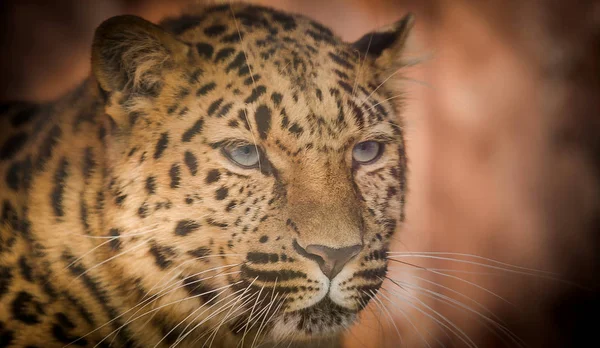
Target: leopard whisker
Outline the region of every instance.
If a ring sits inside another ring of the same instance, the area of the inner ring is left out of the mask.
[[[129,320],[124,324],[119,327],[119,328],[114,330],[102,340],[97,343],[94,348],[101,344],[108,336],[116,332],[132,322],[136,320],[146,316],[168,306],[192,299],[211,293],[221,290],[223,291],[221,293],[227,290],[227,288],[232,287],[238,283],[230,284],[216,289],[214,289],[201,294],[191,296],[181,299],[174,301],[168,303],[152,309],[142,314],[135,318]]]
[[[406,318],[410,325],[412,326],[416,333],[427,346],[431,348],[431,346],[429,343],[421,333],[405,311],[401,308],[397,308],[404,318]],[[391,302],[391,298],[390,300],[383,292],[379,292],[380,295],[390,302]],[[430,336],[432,336],[430,332],[428,332]],[[383,307],[383,302],[382,305]]]
[[[130,316],[132,317],[134,316],[147,306],[170,293],[184,287],[189,286],[189,283],[182,285],[178,286],[170,290],[163,294],[160,293],[160,292],[150,298],[146,302],[147,302],[144,306],[140,308],[134,313]],[[240,271],[231,272],[223,273],[224,271],[212,276],[200,279],[194,282],[198,282],[216,278],[229,275],[240,273]],[[154,313],[141,327],[138,332],[142,330],[144,326],[148,324],[157,313],[158,312],[154,312]],[[217,297],[222,294],[226,290],[224,290],[213,297]],[[184,320],[188,318],[186,317]],[[183,278],[186,279],[188,278]]]
[[[508,336],[513,342],[519,346],[523,346],[524,342],[503,323],[499,319],[493,319],[484,314],[461,301],[431,290],[422,287],[414,284],[398,281],[400,283],[410,289],[417,291],[430,298],[432,298],[446,304],[451,307],[457,309],[470,312],[478,316],[478,318],[491,332],[504,341],[504,337],[503,337],[497,333],[496,329]],[[473,300],[472,301],[478,304],[480,304]],[[491,329],[489,325],[493,325]],[[487,309],[481,305],[485,309]]]
[[[62,347],[65,348],[86,337],[101,329],[106,326],[130,312],[134,310],[145,302],[147,302],[154,301],[163,296],[160,296],[156,298],[149,298],[144,301],[139,303],[135,306],[122,313],[116,317],[111,319],[105,323],[98,327],[92,330],[83,336],[82,336],[66,345]],[[173,289],[168,292],[174,291],[182,287],[177,287],[179,288]],[[138,311],[133,314],[132,316],[139,312],[139,308]],[[207,278],[203,280],[210,279],[211,278]],[[154,296],[153,297],[159,296],[158,295],[158,294]],[[227,274],[223,274],[222,276],[226,275]],[[212,276],[215,277],[217,276]]]
[[[72,282],[77,280],[92,270],[101,266],[125,254],[129,253],[138,249],[147,243],[148,242],[144,241],[134,246],[107,259],[98,263],[93,266],[88,268],[84,271],[79,274],[74,278],[70,281],[69,285],[73,283]]]
[[[251,348],[253,348],[255,345],[257,338],[260,336],[264,322],[265,321],[273,303],[273,298],[275,294],[275,290],[277,286],[278,277],[276,277],[273,287],[272,293],[271,295],[271,299],[267,308],[268,308],[265,312],[265,314],[261,324],[258,329],[258,331],[251,345]],[[278,292],[277,297],[279,294]]]
[[[220,300],[216,302],[197,315],[194,320],[186,325],[182,332],[174,343],[169,348],[174,348],[193,332],[203,324],[219,314],[229,308],[229,304],[237,300],[240,292],[244,291],[244,289],[240,289]],[[235,296],[233,299],[222,305],[211,313],[205,318],[188,330],[189,327],[205,312],[211,309],[218,304],[231,296]],[[240,280],[239,282],[234,284],[237,284],[244,282]],[[199,309],[197,309],[193,312],[195,312]]]
[[[378,295],[372,291],[367,292],[375,301],[374,303],[380,307],[387,316],[394,327],[395,330],[398,335],[401,344],[403,341],[402,336],[393,318],[389,312],[385,307],[379,298],[375,295]]]
[[[499,270],[510,272],[516,272],[523,271],[523,274],[529,275],[539,273],[551,276],[559,275],[557,273],[531,268],[519,266],[472,254],[460,253],[429,252],[388,252],[388,255],[392,255],[397,258],[419,258],[434,259],[469,264]],[[500,266],[496,266],[484,263],[466,260],[450,257],[444,257],[438,255],[444,255],[468,257],[474,258],[490,262]]]
[[[235,274],[241,273],[241,271],[222,273],[241,264],[235,264],[231,265],[228,265],[216,267],[193,274],[181,279],[182,283],[186,280],[197,276],[197,275],[216,270],[217,269],[226,268],[226,269],[212,276],[201,278],[188,283],[182,284],[168,291],[168,289],[179,283],[171,280],[166,284],[172,283],[168,286],[144,301],[140,301],[140,303],[133,308],[140,306],[143,302],[147,302],[144,306],[138,309],[132,316],[134,316],[138,313],[144,308],[149,305],[153,302],[163,297],[172,292],[195,283],[200,283],[206,280],[213,279],[219,277]],[[149,322],[151,321],[155,314],[153,314],[142,326],[142,328]],[[198,288],[196,287],[194,290]]]
[[[257,348],[263,342],[266,337],[266,333],[264,338],[260,339],[261,334],[263,334],[263,330],[265,329],[272,318],[268,318],[270,312],[273,305],[277,300],[280,294],[278,292],[273,300],[273,298],[272,298],[269,304],[267,311],[266,311],[260,326],[259,325],[258,331],[255,337],[256,345]],[[253,343],[250,348],[254,347],[254,341],[253,342]],[[272,314],[275,312],[271,313]]]
[[[192,344],[194,344],[200,340],[203,337],[209,333],[211,333],[211,337],[212,336],[217,334],[220,327],[218,328],[215,324],[211,329],[211,330],[206,333],[205,333],[192,342]],[[223,323],[233,320],[239,317],[249,311],[250,311],[250,308],[248,308],[236,314],[230,318],[224,318],[227,319],[223,321],[220,325]],[[256,295],[257,294],[249,294],[251,295],[247,295],[245,300],[241,303],[239,307],[243,307],[244,306],[249,302],[251,302]],[[233,308],[233,306],[230,310],[230,313]]]
[[[469,347],[478,347],[467,334],[454,323],[446,317],[426,304],[421,300],[407,293],[408,297],[404,296],[398,292],[394,292],[388,289],[383,288],[381,289],[386,291],[395,297],[403,301],[407,305],[416,310],[427,317],[432,320],[441,327],[449,331]],[[417,306],[411,299],[415,300],[426,309],[440,318],[440,320],[431,314]],[[391,304],[399,308],[399,304],[394,301],[390,301]]]
[[[275,309],[274,309],[270,318],[265,322],[265,326],[277,319],[277,318],[274,314],[278,312],[285,303],[286,300],[289,296],[289,294],[284,297],[283,295],[279,300],[279,303]],[[259,343],[258,346],[259,347],[263,344],[267,337],[266,334]],[[283,337],[279,339],[278,340],[275,345],[276,347],[278,344],[278,342],[282,342],[285,338]]]
[[[242,348],[247,333],[248,331],[248,327],[250,323],[253,316],[253,313],[255,309],[258,305],[258,301],[260,298],[260,296],[265,287],[265,284],[263,284],[257,295],[256,301],[255,302],[251,310],[250,316],[249,317],[244,327],[244,332],[239,344],[238,343],[238,347],[241,343]],[[238,333],[242,329],[238,329]],[[261,305],[263,300],[260,301]]]
[[[217,333],[220,328],[229,316],[233,310],[237,302],[230,308],[230,309],[223,319],[222,320],[215,331],[214,330],[214,335],[210,335],[212,336],[211,342],[210,340],[209,348],[212,347],[212,344]],[[253,280],[245,289],[243,293],[239,297],[238,301],[241,300],[246,293],[251,287],[258,278],[258,276],[253,279]]]

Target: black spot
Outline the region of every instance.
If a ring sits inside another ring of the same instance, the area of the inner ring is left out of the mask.
[[[96,165],[96,163],[94,159],[93,149],[91,147],[87,147],[84,151],[84,158],[83,171],[84,179],[88,181]]]
[[[63,313],[61,312],[59,312],[55,314],[55,317],[60,325],[66,328],[72,329],[76,327],[74,323]]]
[[[204,29],[204,32],[207,36],[212,37],[220,35],[224,33],[227,29],[227,27],[223,25],[213,25]]]
[[[182,136],[182,141],[185,142],[190,142],[193,137],[197,134],[198,134],[202,131],[204,122],[203,118],[200,118],[195,122],[193,126],[186,130]]]
[[[187,15],[183,15],[177,18],[169,19],[165,20],[160,23],[162,27],[172,32],[177,35],[178,35],[188,30],[197,26],[201,23],[204,17],[199,16]]]
[[[17,295],[13,301],[11,305],[13,318],[22,322],[29,325],[40,323],[39,314],[44,313],[38,302],[34,299],[32,295],[24,291],[20,291]]]
[[[182,220],[177,223],[175,230],[175,234],[181,236],[185,236],[194,231],[198,230],[201,226],[197,221],[191,220]]]
[[[256,74],[253,75],[245,79],[244,82],[245,85],[248,86],[259,81],[261,77],[260,75]]]
[[[271,126],[271,110],[265,105],[260,105],[257,109],[255,115],[256,124],[258,129],[259,134],[262,140],[266,138]]]
[[[271,99],[273,102],[275,106],[279,106],[282,100],[283,96],[279,93],[276,92],[271,95]]]
[[[156,180],[155,176],[148,176],[146,180],[145,187],[146,190],[149,195],[155,194],[156,190]]]
[[[316,90],[316,95],[320,102],[321,101],[323,100],[322,94],[322,91],[319,89]]]
[[[332,36],[326,35],[321,34],[323,33],[316,32],[312,30],[307,30],[306,33],[308,35],[318,42],[324,42],[328,43],[332,45],[336,45],[336,41]]]
[[[0,299],[8,292],[10,285],[12,282],[13,274],[12,276],[11,268],[3,266],[0,266]]]
[[[220,173],[218,169],[213,169],[208,172],[208,173],[205,180],[206,183],[209,184],[216,182],[220,179]]]
[[[198,166],[197,159],[194,155],[194,154],[189,151],[186,151],[184,155],[184,160],[186,165],[190,171],[191,175],[195,176],[197,173]]]
[[[3,145],[0,149],[0,160],[6,160],[12,158],[23,146],[27,140],[27,134],[24,132],[18,132],[18,133],[9,138]]]
[[[281,127],[283,128],[287,128],[289,125],[289,119],[285,110],[286,109],[282,109],[280,115],[281,113]]]
[[[228,47],[222,49],[218,52],[217,53],[215,57],[215,62],[218,63],[225,60],[235,53],[235,49]]]
[[[228,122],[228,126],[232,128],[236,128],[240,125],[239,124],[238,120],[234,119],[233,119]]]
[[[141,112],[132,112],[128,114],[129,122],[130,127],[133,127],[137,120],[142,114]]]
[[[328,28],[317,22],[311,21],[310,24],[321,33],[327,36],[332,36],[334,35],[332,31]]]
[[[57,313],[55,316],[58,322],[52,325],[52,334],[56,340],[62,343],[69,344],[73,344],[79,346],[86,346],[89,344],[85,338],[76,336],[69,335],[66,331],[72,330],[76,326],[62,313]]]
[[[206,221],[209,225],[222,228],[227,228],[228,226],[228,224],[227,223],[215,221],[215,220],[211,218],[207,218]]]
[[[159,159],[166,148],[167,148],[169,140],[168,132],[165,132],[161,134],[161,135],[158,142],[157,142],[154,155],[154,159]]]
[[[196,45],[196,49],[198,53],[201,57],[205,57],[207,59],[211,59],[211,58],[213,54],[214,50],[213,46],[207,43],[197,43]]]
[[[297,25],[295,20],[292,16],[279,12],[274,12],[272,15],[274,20],[282,25],[285,31],[290,31],[296,29]]]
[[[341,66],[348,69],[352,69],[353,67],[353,65],[346,60],[332,52],[330,52],[329,55],[330,58],[332,58],[332,60]]]
[[[363,128],[365,123],[364,114],[362,110],[353,102],[348,100],[348,104],[351,109],[352,110],[354,119],[356,124],[359,128]]]
[[[22,171],[21,161],[15,161],[9,168],[7,172],[5,180],[9,188],[16,191],[19,189],[20,178]]]
[[[36,114],[40,109],[40,105],[31,104],[27,104],[24,109],[17,112],[11,119],[11,126],[18,127],[32,120]],[[0,114],[4,113],[0,111]]]
[[[191,84],[198,83],[200,78],[204,72],[202,69],[195,69],[189,76],[188,78],[188,82]],[[186,88],[180,92],[180,97],[185,97],[181,94],[184,92],[186,97],[189,93],[189,89]]]
[[[212,82],[210,82],[199,88],[196,93],[196,96],[205,96],[211,91],[215,89],[216,85],[216,83]]]
[[[95,322],[94,322],[92,314],[81,304],[81,301],[76,298],[71,294],[64,290],[63,294],[67,300],[72,306],[76,308],[82,318],[83,318],[85,322],[92,326],[95,326]]]
[[[115,198],[115,202],[118,206],[122,206],[123,203],[127,197],[127,195],[125,194],[121,194],[123,195],[120,195]]]
[[[293,134],[297,136],[300,136],[303,132],[303,128],[296,123],[294,123],[289,129],[289,131]]]
[[[159,268],[164,269],[168,268],[172,262],[168,257],[172,257],[175,256],[175,252],[171,247],[165,246],[160,246],[154,243],[153,243],[149,250],[153,257],[154,255],[155,262]]]
[[[233,103],[228,103],[223,106],[216,116],[220,118],[226,116],[229,112],[231,109],[233,105]]]
[[[54,188],[51,193],[50,197],[55,217],[60,217],[64,216],[63,196],[64,194],[66,182],[68,175],[67,171],[69,163],[65,157],[63,157],[60,162],[54,176]]]
[[[351,86],[347,83],[341,80],[339,80],[338,83],[338,85],[344,89],[347,93],[352,94],[353,90],[352,86]]]
[[[223,101],[223,98],[220,98],[212,103],[209,107],[207,111],[208,115],[211,116],[215,113],[220,106]]]
[[[171,167],[169,171],[169,175],[171,180],[170,187],[172,188],[176,188],[179,186],[180,182],[180,169],[179,165],[175,163]]]
[[[254,269],[244,264],[241,268],[242,273],[245,278],[250,279],[257,278],[263,282],[280,282],[292,280],[297,279],[307,279],[307,274],[303,272],[297,271],[288,270],[268,271],[263,271]],[[275,253],[270,255],[276,255]]]
[[[244,109],[240,109],[238,112],[238,119],[241,120],[247,130],[250,130],[250,125],[247,116],[247,111]]]
[[[237,43],[244,39],[244,33],[242,32],[235,32],[235,33],[224,36],[221,40],[222,43]]]
[[[246,60],[245,56],[243,52],[239,52],[234,59],[226,68],[226,73],[228,73],[233,70],[241,68],[242,66],[246,61]]]
[[[189,254],[197,258],[203,258],[210,255],[211,251],[209,248],[204,247],[200,247],[195,249],[187,252]]]
[[[32,272],[33,272],[32,268],[28,263],[27,259],[23,256],[22,255],[19,259],[19,267],[22,275],[24,279],[30,282],[34,281],[33,280],[33,277]]]
[[[260,243],[266,243],[268,240],[268,236],[264,235],[266,236],[261,236],[261,238],[259,240]]]
[[[11,344],[14,340],[14,332],[10,330],[4,328],[4,326],[3,322],[0,322],[0,348],[7,348],[11,346]]]
[[[266,87],[264,86],[258,86],[252,90],[251,94],[244,102],[247,104],[253,103],[254,102],[261,96],[265,93],[266,93]]]
[[[138,214],[142,219],[147,217],[148,216],[149,208],[147,203],[145,202],[143,203],[142,203],[138,209]]]
[[[336,69],[333,70],[336,75],[341,78],[344,79],[348,80],[349,78],[349,76],[347,74],[340,71]]]
[[[266,264],[272,262],[274,259],[276,263],[279,258],[280,257],[276,254],[272,254],[256,252],[249,252],[246,257],[247,261],[248,261],[254,264]]]
[[[119,250],[121,246],[120,237],[120,230],[117,228],[111,228],[109,232],[109,236],[114,237],[110,239],[109,245],[112,250]]]
[[[226,187],[222,187],[218,189],[217,190],[215,196],[216,199],[219,200],[224,200],[228,195],[228,188]]]

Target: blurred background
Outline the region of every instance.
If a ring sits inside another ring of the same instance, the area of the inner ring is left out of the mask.
[[[352,42],[369,31],[399,19],[409,10],[417,16],[407,55],[422,62],[402,72],[406,95],[404,117],[410,164],[407,222],[395,236],[389,279],[376,299],[366,310],[360,323],[344,336],[343,347],[459,347],[474,344],[481,347],[513,347],[522,343],[531,347],[588,346],[597,329],[600,306],[598,274],[600,269],[600,2],[490,0],[483,2],[456,0],[258,0],[253,2],[308,15],[331,27],[345,39]],[[73,0],[69,1],[5,0],[0,3],[0,100],[51,100],[70,90],[89,74],[90,45],[95,27],[111,16],[129,13],[157,22],[165,16],[178,14],[189,0]]]

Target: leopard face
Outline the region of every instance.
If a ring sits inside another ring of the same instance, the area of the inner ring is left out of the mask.
[[[386,254],[390,238],[403,219],[406,167],[403,133],[395,91],[383,81],[397,67],[410,17],[353,44],[344,43],[326,28],[306,18],[257,7],[241,5],[213,8],[163,22],[163,29],[135,17],[119,17],[105,22],[97,31],[93,53],[93,72],[104,94],[112,131],[107,134],[106,202],[103,233],[116,237],[108,255],[127,254],[114,259],[122,277],[135,280],[152,295],[163,294],[157,301],[168,318],[193,324],[208,322],[211,315],[222,320],[234,335],[242,335],[258,322],[270,338],[328,336],[349,327],[383,282],[387,268]],[[166,305],[182,299],[176,306]]]

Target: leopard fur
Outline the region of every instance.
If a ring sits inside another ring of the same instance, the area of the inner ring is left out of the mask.
[[[163,21],[159,27],[133,15],[109,19],[97,29],[93,46],[91,76],[74,91],[48,104],[16,103],[2,105],[0,144],[0,305],[0,347],[118,346],[122,347],[193,346],[197,343],[222,347],[249,346],[263,340],[275,341],[332,337],[349,327],[383,282],[387,268],[386,253],[391,237],[403,221],[407,166],[396,79],[387,77],[402,67],[401,53],[412,22],[411,17],[369,34],[353,44],[346,43],[322,25],[307,18],[262,7],[241,4],[190,8],[184,15]],[[330,280],[320,268],[324,261],[304,250],[312,244],[337,249],[359,245],[361,250]],[[242,168],[224,155],[222,148],[243,143],[255,146],[260,156],[258,168]],[[374,163],[358,164],[351,158],[354,145],[367,140],[379,142],[384,150]]]

